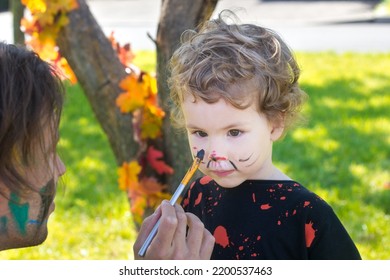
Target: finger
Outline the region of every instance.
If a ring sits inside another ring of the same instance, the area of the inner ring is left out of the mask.
[[[164,258],[164,255],[170,255],[172,248],[171,248],[173,240],[175,234],[178,221],[176,214],[175,208],[168,203],[170,202],[164,201],[161,205],[161,212],[160,223],[158,231],[149,248],[149,249],[154,251],[158,256],[158,258]]]
[[[191,213],[186,213],[188,224],[187,245],[189,248],[189,250],[195,254],[198,254],[200,250],[202,243],[204,235],[204,231],[205,231],[204,225],[197,216]]]
[[[206,229],[205,228],[204,233],[202,243],[199,254],[200,255],[200,259],[204,260],[208,260],[210,259],[214,248],[215,242],[215,237]]]
[[[187,227],[187,217],[182,207],[176,204],[175,206],[176,216],[178,220],[178,222],[174,237],[173,242],[174,249],[179,255],[175,256],[176,258],[180,258],[180,253],[181,255],[183,252],[184,254],[187,249],[186,241]]]
[[[138,255],[138,252],[142,245],[144,243],[152,229],[157,222],[161,215],[161,204],[155,211],[153,214],[144,219],[144,220],[139,231],[138,237],[133,246],[134,254],[135,256]]]

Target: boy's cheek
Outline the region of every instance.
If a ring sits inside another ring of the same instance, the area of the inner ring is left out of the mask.
[[[196,152],[202,149],[204,149],[207,154],[207,151],[204,146],[206,146],[200,142],[202,141],[197,140],[194,136],[190,135],[188,136],[189,144],[192,153],[195,154],[196,154]]]

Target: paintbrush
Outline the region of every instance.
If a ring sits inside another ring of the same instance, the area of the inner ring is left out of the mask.
[[[203,149],[199,151],[198,152],[191,166],[183,178],[181,182],[172,196],[170,200],[170,204],[173,206],[184,190],[186,186],[198,168],[200,164],[204,157],[205,153]],[[142,246],[137,254],[141,257],[145,257],[144,256],[153,239],[157,233],[160,223],[160,218],[155,225]]]

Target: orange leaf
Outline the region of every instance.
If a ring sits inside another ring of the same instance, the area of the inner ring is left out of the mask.
[[[154,178],[142,178],[140,182],[140,186],[144,194],[149,195],[158,193],[165,189],[165,186],[161,184]]]
[[[165,173],[169,174],[173,174],[173,169],[169,166],[162,160],[160,159],[163,157],[163,153],[152,146],[151,145],[148,149],[147,154],[147,159],[152,168],[155,169],[158,174],[162,174]]]
[[[61,57],[60,56],[59,62],[58,60],[57,64],[62,71],[62,73],[72,84],[76,84],[77,82],[77,78],[74,73],[70,66],[65,58]]]
[[[138,188],[138,176],[141,171],[141,167],[138,163],[137,161],[132,161],[129,163],[124,162],[122,166],[118,169],[118,173],[119,177],[118,179],[119,187],[122,190],[130,189],[134,189]]]
[[[148,203],[149,207],[151,207],[155,209],[159,205],[160,205],[163,200],[170,200],[171,196],[171,194],[167,193],[159,192],[154,195],[148,196]]]
[[[124,90],[128,92],[134,92],[144,97],[145,99],[148,95],[148,88],[147,84],[145,84],[143,79],[138,79],[140,78],[133,74],[130,74],[120,82],[119,86]]]
[[[140,82],[135,75],[130,74],[126,78],[121,81],[119,85],[122,89],[126,91],[117,97],[116,102],[117,105],[120,109],[122,113],[128,113],[133,111],[144,106],[146,98],[148,93],[147,88],[142,80]]]
[[[118,43],[114,36],[114,32],[111,32],[110,36],[108,38],[113,48],[116,52],[122,64],[126,66],[130,66],[135,57],[135,55],[132,50],[131,47],[132,46],[128,43],[123,46],[120,46],[119,41]]]
[[[141,224],[143,219],[144,212],[147,205],[146,198],[142,196],[138,196],[138,197],[131,199],[131,208],[130,208],[133,218],[135,222]]]
[[[137,95],[133,95],[128,92],[124,92],[118,96],[116,100],[116,104],[119,108],[122,113],[127,113],[132,112],[137,109],[143,106],[144,102],[144,98],[141,96]]]

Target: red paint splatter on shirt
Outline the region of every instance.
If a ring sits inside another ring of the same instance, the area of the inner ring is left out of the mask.
[[[198,205],[201,201],[202,199],[202,193],[201,191],[198,195],[198,196],[194,203],[194,206]]]
[[[226,248],[228,245],[229,247],[229,240],[226,229],[222,226],[218,226],[214,231],[215,243],[218,244],[224,248]]]
[[[304,207],[308,207],[306,206],[310,205],[310,201],[305,201],[304,203]]]
[[[287,197],[284,196],[280,197],[280,200],[286,200],[286,198]]]
[[[189,204],[189,198],[187,198],[183,200],[182,204],[184,208],[188,206]]]
[[[306,246],[308,249],[311,245],[315,237],[315,231],[313,227],[313,222],[310,222],[305,224],[305,232],[306,242]]]
[[[212,178],[208,176],[205,176],[203,177],[199,180],[200,184],[205,185],[209,183],[211,180],[212,182]]]
[[[260,234],[258,237],[257,235],[257,240],[258,242],[261,238]]]
[[[269,203],[265,204],[263,204],[260,206],[261,210],[267,210],[271,208],[272,206],[271,207]]]
[[[277,223],[279,225],[281,225],[281,221],[279,219]]]
[[[241,252],[244,248],[244,246],[239,246],[238,250],[239,249]]]
[[[252,196],[253,201],[255,204],[256,200],[255,193],[253,193]]]

